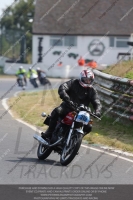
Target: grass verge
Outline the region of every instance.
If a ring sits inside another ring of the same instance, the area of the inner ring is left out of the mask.
[[[102,71],[105,73],[110,74],[115,76],[124,77],[122,78],[126,77],[125,78],[133,79],[133,61],[131,60],[129,61],[122,61],[117,64],[111,66],[104,70]]]
[[[0,78],[16,78],[16,76],[14,75],[2,74],[0,74]]]
[[[41,117],[41,113],[44,111],[48,114],[57,106],[61,103],[61,99],[58,96],[57,90],[47,90],[47,91],[28,93],[24,92],[20,94],[19,95],[18,97],[14,97],[8,100],[8,103],[11,107],[12,112],[14,113],[15,117],[20,118],[25,121],[29,123],[38,127],[40,127],[44,130],[48,127],[43,124],[44,118]],[[101,121],[96,121],[98,120],[94,119],[93,129],[91,133],[84,137],[89,143],[94,144],[100,144],[124,150],[124,151],[133,152],[133,126],[128,126],[125,124],[118,123],[118,122],[113,125],[114,119],[108,118],[104,116]]]

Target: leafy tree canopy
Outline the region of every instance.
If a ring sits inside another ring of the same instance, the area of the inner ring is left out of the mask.
[[[3,13],[1,16],[1,26],[2,32],[6,35],[8,35],[7,38],[12,37],[11,35],[9,37],[9,33],[11,34],[11,30],[17,34],[18,35],[18,38],[21,34],[21,36],[26,33],[26,46],[30,47],[31,50],[32,48],[32,22],[29,22],[30,19],[33,19],[34,16],[35,0],[15,0],[13,4],[9,6],[5,9],[4,8]],[[16,37],[17,39],[17,36],[15,36]],[[19,34],[20,32],[20,35]]]

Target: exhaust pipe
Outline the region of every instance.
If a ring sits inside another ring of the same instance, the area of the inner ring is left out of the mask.
[[[63,138],[61,138],[56,142],[50,145],[49,144],[49,143],[40,136],[39,136],[36,134],[32,137],[42,144],[50,148],[50,147],[54,147],[55,146],[62,141]]]
[[[42,137],[37,135],[36,133],[33,137],[35,139],[39,142],[44,145],[49,146],[49,143],[42,138]]]
[[[58,141],[50,145],[49,146],[49,147],[53,147],[60,143],[61,142],[63,138],[60,138]]]

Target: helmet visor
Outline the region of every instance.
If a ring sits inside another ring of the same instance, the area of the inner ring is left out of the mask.
[[[88,79],[88,77],[83,77],[82,76],[81,81],[86,84],[91,84],[93,81],[93,77],[91,75]]]

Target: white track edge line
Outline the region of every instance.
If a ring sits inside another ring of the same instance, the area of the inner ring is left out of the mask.
[[[122,156],[121,156],[118,154],[110,153],[103,150],[97,149],[93,147],[89,147],[85,145],[80,145],[83,147],[91,149],[99,152],[103,152],[108,155],[110,155],[114,157],[118,157],[119,158],[133,163],[133,160],[129,159],[130,158],[126,158]],[[121,154],[122,154],[122,153],[121,152]]]

